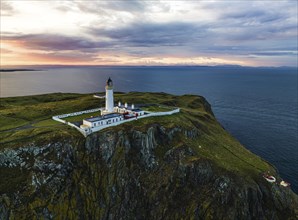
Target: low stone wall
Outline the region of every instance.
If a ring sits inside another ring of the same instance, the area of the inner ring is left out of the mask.
[[[180,112],[180,109],[178,108],[171,111],[165,112],[147,112],[151,115],[149,116],[161,116],[170,115]]]
[[[146,118],[146,117],[161,116],[171,115],[180,112],[180,109],[178,108],[174,110],[166,112],[146,112],[147,114],[140,116],[124,120],[112,123],[113,124],[104,125],[88,129],[87,131],[84,130],[74,124],[61,119],[62,118],[79,115],[92,112],[100,111],[102,109],[100,108],[96,109],[94,109],[78,112],[61,115],[55,116],[52,117],[53,120],[63,123],[75,128],[76,129],[85,136],[85,137],[94,132],[96,132],[109,127],[116,126],[121,124],[139,119]]]
[[[62,118],[74,116],[80,115],[88,113],[97,112],[95,111],[100,111],[101,109],[102,108],[98,108],[94,109],[86,110],[83,111],[71,113],[61,115],[55,116],[52,117]]]
[[[61,119],[56,116],[53,116],[52,119],[59,122],[64,123],[66,123],[66,121]]]

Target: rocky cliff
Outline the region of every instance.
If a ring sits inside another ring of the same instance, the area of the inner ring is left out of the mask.
[[[210,106],[203,97],[191,96],[183,97],[173,97],[172,104],[181,107],[182,112],[177,115],[144,119],[103,130],[85,138],[72,129],[69,133],[59,132],[56,127],[51,133],[41,134],[36,137],[17,142],[11,141],[2,145],[0,153],[0,219],[298,219],[298,200],[296,195],[288,188],[266,182],[261,175],[265,171],[269,171],[280,180],[277,171],[265,161],[245,149],[220,126],[212,114]]]

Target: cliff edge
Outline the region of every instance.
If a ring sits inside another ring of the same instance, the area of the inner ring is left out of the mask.
[[[269,172],[277,178],[277,183],[281,180],[274,167],[245,148],[235,139],[216,121],[209,104],[203,97],[191,95],[177,96],[161,93],[135,93],[115,93],[115,99],[142,104],[151,103],[179,107],[182,111],[176,115],[145,118],[102,130],[85,138],[73,128],[53,122],[49,119],[52,115],[85,109],[98,106],[103,100],[93,99],[90,95],[72,94],[57,94],[1,99],[0,111],[2,119],[0,154],[0,219],[298,219],[298,197],[292,190],[275,183],[269,183],[261,176],[265,172]]]

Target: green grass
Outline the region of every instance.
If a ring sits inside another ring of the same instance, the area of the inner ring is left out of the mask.
[[[18,127],[28,124],[29,122],[26,120],[12,117],[0,115],[0,131],[2,131]]]
[[[47,95],[43,95],[44,97],[42,100],[38,95],[38,99],[34,96],[31,97],[32,101],[30,102],[28,97],[23,98],[28,101],[20,100],[18,96],[13,103],[12,98],[1,98],[1,103],[0,114],[4,117],[11,117],[31,121],[37,120],[48,119],[55,115],[58,115],[67,113],[80,111],[89,109],[96,108],[101,105],[104,105],[104,100],[97,99],[92,97],[92,95],[77,95],[73,94],[68,96],[63,99],[58,97],[62,94],[56,94],[57,98],[52,94]]]
[[[163,106],[149,106],[147,107],[142,107],[142,110],[153,112],[166,112],[174,110],[172,109],[174,108]]]
[[[220,167],[232,172],[241,174],[244,177],[254,178],[258,178],[259,174],[264,171],[269,170],[273,173],[275,172],[270,165],[266,163],[259,157],[253,154],[242,146],[239,142],[232,137],[226,134],[225,130],[221,129],[214,126],[211,130],[213,132],[209,135],[204,134],[194,141],[185,141],[192,147],[197,150],[198,155],[200,155],[210,159],[216,162]],[[200,148],[197,147],[199,144]]]
[[[36,136],[37,135],[43,134],[46,133],[51,132],[51,129],[41,128],[28,128],[30,129],[26,129],[12,132],[6,134],[10,134],[5,138],[5,142],[4,143],[7,142],[18,140],[19,141],[27,139],[31,139],[31,138]],[[4,142],[1,140],[2,143]]]
[[[37,127],[44,127],[55,126],[60,125],[62,124],[52,119],[45,119],[47,120],[43,120],[36,123],[33,123],[32,126]]]
[[[0,101],[0,132],[5,130],[18,128],[19,126],[34,124],[32,125],[36,127],[53,126],[57,124],[52,120],[52,116],[95,108],[97,108],[102,105],[104,105],[104,100],[94,98],[91,94],[65,94],[58,93],[54,94],[21,97],[7,98],[1,98]],[[0,135],[0,137],[7,136],[7,135]],[[2,139],[0,142],[6,141]]]

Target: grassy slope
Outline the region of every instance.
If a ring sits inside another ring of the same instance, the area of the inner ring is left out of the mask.
[[[189,95],[181,96],[175,96],[162,93],[141,93],[133,92],[128,94],[120,93],[115,93],[115,101],[143,104],[149,103],[173,106],[179,106],[181,109],[181,113],[171,116],[153,117],[130,122],[117,127],[107,128],[112,130],[129,129],[133,128],[141,130],[145,130],[148,125],[156,123],[161,124],[167,128],[177,127],[178,126],[187,129],[191,129],[195,126],[202,131],[200,136],[194,140],[188,139],[182,136],[177,144],[177,147],[186,144],[193,147],[201,157],[209,158],[223,168],[234,173],[241,174],[244,178],[248,176],[253,179],[258,178],[261,171],[270,170],[274,173],[275,171],[265,162],[260,158],[242,147],[240,143],[228,134],[217,122],[210,113],[206,111],[201,97]],[[65,138],[65,136],[76,136],[82,138],[81,134],[71,127],[52,121],[51,116],[99,107],[104,105],[104,100],[94,98],[89,94],[84,95],[80,94],[58,94],[53,94],[11,98],[1,98],[0,113],[1,118],[0,125],[0,148],[15,147],[34,141],[43,143],[51,140],[54,141],[58,138]],[[25,125],[27,129],[3,131],[5,130],[19,127]],[[193,160],[200,159],[198,156],[190,159]]]

